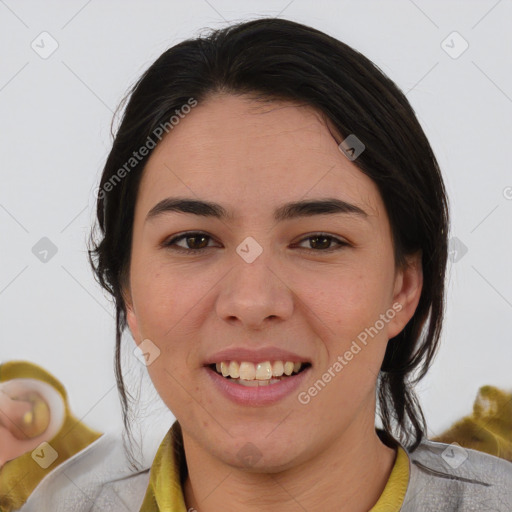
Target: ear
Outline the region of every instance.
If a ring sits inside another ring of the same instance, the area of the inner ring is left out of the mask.
[[[420,299],[423,283],[422,252],[420,251],[412,255],[406,256],[407,261],[404,267],[396,272],[393,296],[393,309],[397,312],[395,316],[388,324],[388,337],[392,338],[400,333],[405,326],[413,316],[415,312]]]
[[[140,332],[135,311],[135,310],[131,296],[131,291],[125,289],[122,294],[125,305],[126,311],[126,319],[133,338],[137,344],[141,342]]]

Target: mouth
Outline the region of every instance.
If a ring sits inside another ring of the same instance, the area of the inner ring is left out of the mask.
[[[307,370],[312,365],[308,362],[278,361],[264,361],[256,363],[248,361],[223,361],[206,365],[219,376],[221,376],[232,383],[247,387],[260,387],[278,384],[295,376]]]

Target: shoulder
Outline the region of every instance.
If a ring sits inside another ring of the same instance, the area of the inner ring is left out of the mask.
[[[146,464],[141,470],[133,470],[125,453],[122,438],[114,432],[105,434],[81,451],[58,466],[41,481],[19,512],[62,512],[72,510],[76,512],[95,510],[122,510],[139,512],[149,481],[149,473],[150,467]]]
[[[410,475],[409,483],[402,510],[404,512],[420,509],[424,512],[443,510],[449,512],[483,511],[508,512],[512,511],[512,462],[476,450],[464,448],[456,443],[449,444],[436,442],[425,439],[413,452],[408,452]]]

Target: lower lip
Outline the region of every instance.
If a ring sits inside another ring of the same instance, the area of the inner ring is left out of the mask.
[[[256,406],[263,406],[275,403],[294,392],[306,378],[312,366],[310,366],[301,372],[285,378],[279,382],[274,384],[269,384],[265,386],[249,387],[244,386],[237,383],[220,375],[215,371],[208,367],[205,368],[210,378],[222,394],[234,402],[241,405]]]

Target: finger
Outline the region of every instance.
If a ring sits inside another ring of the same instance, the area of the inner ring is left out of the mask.
[[[21,428],[25,414],[29,413],[32,408],[32,404],[29,402],[12,400],[12,398],[4,392],[0,390],[0,424],[6,428],[15,435],[17,433],[23,435]]]
[[[13,436],[9,430],[2,426],[0,426],[0,470],[5,463],[21,456],[27,452],[34,450],[41,442],[41,438],[37,438],[24,440],[20,440]]]
[[[47,404],[38,393],[34,392],[25,393],[21,396],[17,397],[8,395],[4,392],[0,392],[0,423],[7,429],[18,439],[22,440],[39,436],[47,429],[50,419],[50,412]]]

